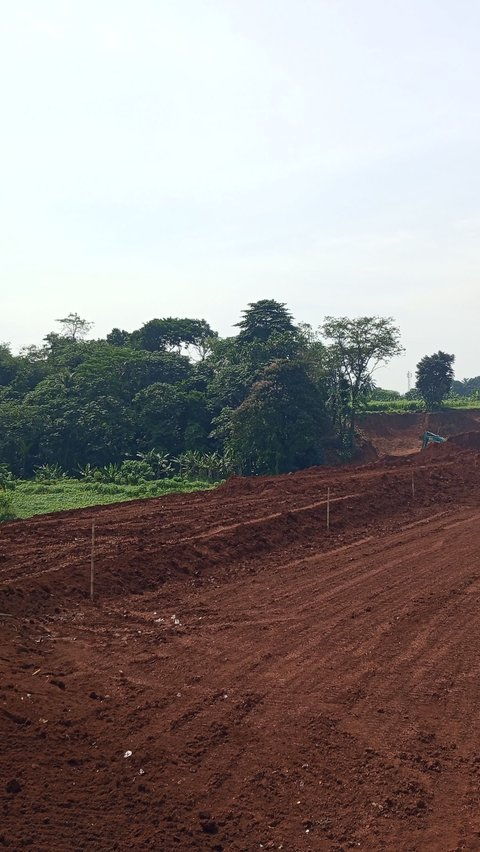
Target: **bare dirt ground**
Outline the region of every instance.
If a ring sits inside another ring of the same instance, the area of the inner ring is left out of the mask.
[[[0,526],[0,849],[67,850],[299,850],[480,850],[480,453],[448,443],[413,456],[382,460],[363,467],[310,470],[280,478],[233,479],[214,492],[165,498],[41,517]],[[96,601],[89,602],[89,542],[92,517],[97,525]],[[331,488],[331,529],[326,528],[326,488]]]
[[[420,449],[423,435],[425,431],[431,431],[448,439],[461,433],[465,433],[480,430],[480,410],[455,410],[451,409],[433,413],[424,413],[420,412],[384,415],[375,413],[366,415],[359,418],[359,425],[366,439],[370,443],[380,456],[385,454],[404,455],[416,452]]]

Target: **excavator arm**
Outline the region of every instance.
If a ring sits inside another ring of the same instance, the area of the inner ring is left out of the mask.
[[[432,432],[426,431],[424,434],[422,444],[422,449],[425,449],[429,443],[443,443],[447,439]]]

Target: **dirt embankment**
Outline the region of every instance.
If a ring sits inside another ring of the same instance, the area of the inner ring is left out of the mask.
[[[480,430],[478,431],[473,431],[452,435],[448,440],[457,447],[476,451],[480,451]]]
[[[360,416],[358,420],[358,428],[364,437],[367,444],[374,448],[378,455],[403,455],[418,452],[421,448],[423,436],[426,430],[450,439],[459,433],[474,432],[480,432],[480,410],[445,410],[440,412],[432,413],[415,412],[402,414],[388,414],[376,413]]]
[[[244,852],[263,848],[299,852],[345,852],[356,847],[371,852],[449,852],[480,849],[480,681],[477,670],[480,653],[480,454],[448,442],[411,457],[386,458],[363,467],[317,468],[278,478],[233,479],[216,491],[54,515],[0,526],[0,848],[41,852],[85,851]],[[89,602],[89,536],[93,516],[97,526],[95,603]],[[326,526],[326,488],[330,488],[330,530]]]

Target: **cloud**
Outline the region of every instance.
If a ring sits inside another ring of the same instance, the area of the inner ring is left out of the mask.
[[[460,231],[466,233],[478,233],[480,230],[480,217],[478,216],[463,218],[453,223],[454,230]]]
[[[64,26],[57,21],[43,17],[40,17],[28,11],[22,13],[21,16],[23,22],[27,24],[28,28],[36,33],[53,37],[59,37],[63,34],[65,30]]]

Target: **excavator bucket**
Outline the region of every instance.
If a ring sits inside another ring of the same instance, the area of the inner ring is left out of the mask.
[[[434,433],[427,431],[424,434],[422,444],[422,449],[425,449],[429,443],[444,443],[447,439]]]

